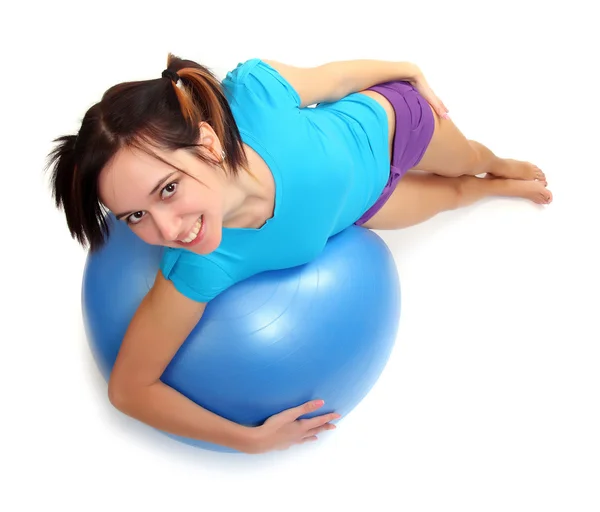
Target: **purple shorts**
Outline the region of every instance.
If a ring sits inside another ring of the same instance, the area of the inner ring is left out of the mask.
[[[389,100],[395,111],[396,121],[391,163],[390,175],[381,195],[375,203],[355,224],[360,225],[365,223],[379,211],[391,195],[401,177],[410,169],[416,166],[423,156],[432,138],[435,126],[433,114],[428,103],[409,82],[401,81],[395,81],[374,86],[368,89],[381,94]]]

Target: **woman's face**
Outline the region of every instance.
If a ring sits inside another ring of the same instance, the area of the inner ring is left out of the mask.
[[[141,150],[122,148],[102,171],[99,178],[99,194],[102,202],[119,220],[127,223],[135,234],[148,244],[182,248],[201,254],[209,254],[220,245],[224,211],[223,189],[226,177],[221,170],[203,162],[187,151],[183,150],[168,152],[152,149],[155,153],[174,165],[185,170],[186,175]]]

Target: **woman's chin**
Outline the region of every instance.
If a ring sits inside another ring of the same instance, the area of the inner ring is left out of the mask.
[[[195,246],[190,248],[190,252],[191,251],[198,254],[208,254],[212,252],[218,248],[221,242],[222,238],[222,229],[207,229],[202,240],[199,244]],[[214,227],[211,223],[210,227],[213,228]],[[210,226],[206,226],[207,228]]]

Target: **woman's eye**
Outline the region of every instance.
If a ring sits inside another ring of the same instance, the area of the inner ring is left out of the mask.
[[[172,182],[167,185],[161,190],[161,199],[167,199],[171,197],[175,192],[177,188],[178,182]],[[130,215],[127,219],[127,224],[137,224],[142,220],[145,215],[145,211],[139,211]]]
[[[164,199],[171,197],[175,192],[177,188],[177,182],[172,182],[163,188],[161,193],[161,197]]]
[[[139,222],[144,216],[144,212],[143,211],[139,211],[132,214],[128,217],[127,222],[130,224],[135,224]]]

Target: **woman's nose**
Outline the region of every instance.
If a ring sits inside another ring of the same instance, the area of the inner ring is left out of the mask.
[[[154,218],[159,231],[163,239],[167,241],[171,242],[176,240],[179,234],[180,222],[173,216],[160,215]]]

